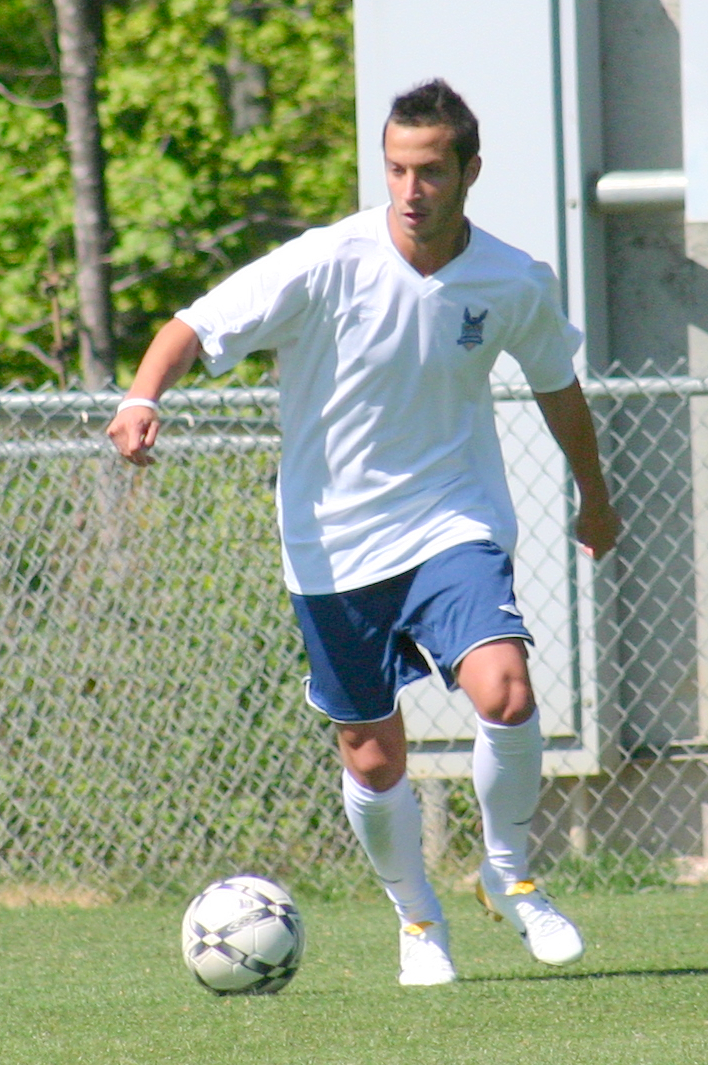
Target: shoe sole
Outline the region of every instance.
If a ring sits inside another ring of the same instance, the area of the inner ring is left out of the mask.
[[[457,978],[456,975],[452,975],[443,979],[429,980],[409,980],[403,979],[399,976],[398,982],[400,986],[408,987],[423,986],[427,987],[432,986],[443,986],[455,982]]]

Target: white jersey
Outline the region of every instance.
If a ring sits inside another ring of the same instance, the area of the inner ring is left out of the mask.
[[[277,348],[280,368],[282,448],[277,497],[286,585],[294,593],[323,594],[366,586],[404,572],[451,546],[474,540],[491,540],[511,554],[515,545],[516,526],[494,422],[488,374],[502,349],[515,356],[534,392],[554,392],[573,382],[572,356],[582,337],[561,313],[556,280],[550,268],[475,227],[464,252],[431,276],[423,277],[398,253],[388,231],[386,206],[353,215],[329,227],[312,230],[240,270],[176,316],[197,332],[208,371],[217,376],[252,351]]]

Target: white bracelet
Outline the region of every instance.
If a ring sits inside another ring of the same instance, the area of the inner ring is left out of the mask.
[[[131,407],[138,406],[142,406],[147,407],[157,412],[159,409],[158,403],[150,399],[136,398],[129,398],[121,401],[116,408],[116,415]]]

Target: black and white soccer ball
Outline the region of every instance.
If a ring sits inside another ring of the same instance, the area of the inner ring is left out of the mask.
[[[301,916],[290,895],[278,884],[254,875],[239,875],[212,883],[189,904],[182,922],[182,950],[186,965],[200,983],[208,989],[220,995],[274,993],[284,987],[297,972],[304,946],[304,928]]]

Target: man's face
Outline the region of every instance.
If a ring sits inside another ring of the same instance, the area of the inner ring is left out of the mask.
[[[429,244],[441,240],[449,240],[450,234],[458,231],[462,223],[465,197],[468,189],[478,175],[481,163],[479,156],[473,156],[463,171],[453,146],[454,134],[449,126],[403,126],[389,121],[385,132],[384,145],[386,175],[395,226],[405,241],[415,244]]]

